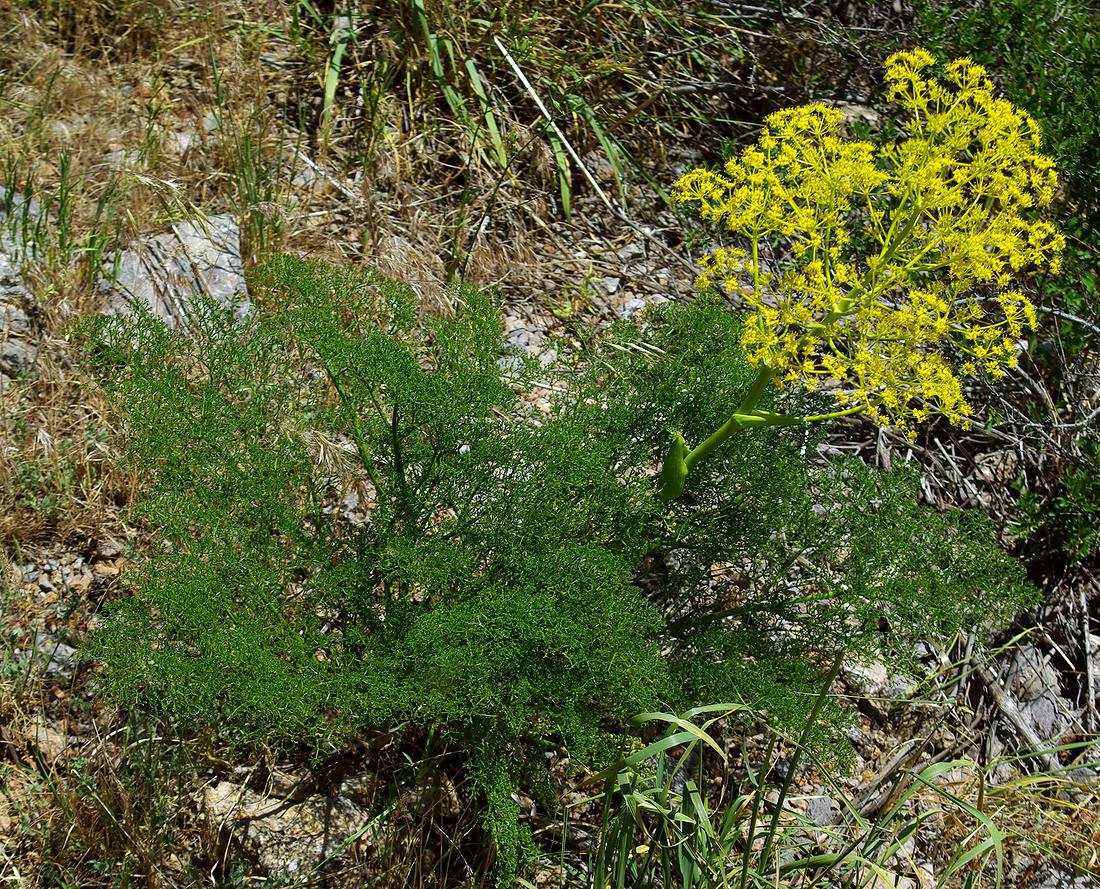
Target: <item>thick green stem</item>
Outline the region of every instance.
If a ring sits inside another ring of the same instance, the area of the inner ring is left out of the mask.
[[[776,373],[774,369],[765,367],[760,372],[742,402],[722,426],[696,447],[689,451],[682,435],[673,431],[673,440],[657,480],[657,497],[665,505],[678,498],[683,492],[687,476],[693,467],[712,453],[729,438],[749,427],[803,425],[853,415],[864,411],[867,407],[861,404],[845,409],[825,414],[804,416],[780,414],[755,408]]]
[[[720,428],[686,455],[685,462],[689,472],[694,465],[709,455],[726,440],[744,428],[743,417],[752,413],[776,373],[773,369],[765,367],[759,373],[751,388],[734,413]]]
[[[706,457],[730,437],[741,431],[745,426],[762,424],[763,418],[754,416],[753,411],[775,374],[773,368],[763,367],[739,406],[723,425],[695,448],[688,452],[683,437],[678,433],[673,433],[673,441],[658,479],[658,498],[666,504],[682,495],[687,475],[693,466]]]

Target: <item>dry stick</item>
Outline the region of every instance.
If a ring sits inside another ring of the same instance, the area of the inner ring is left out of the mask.
[[[867,818],[875,816],[882,810],[897,791],[899,787],[885,787],[886,782],[893,780],[903,769],[911,769],[919,757],[929,746],[934,730],[926,732],[924,739],[914,738],[903,743],[899,751],[870,783],[863,787],[861,796],[854,806],[861,816]],[[965,680],[965,673],[961,673],[942,689],[947,707],[951,705],[951,699],[958,701],[962,694],[962,684]],[[960,744],[960,734],[954,740],[924,763],[925,769],[952,756]],[[945,671],[952,667],[941,647],[935,644],[932,649],[938,662]],[[982,719],[980,711],[970,723],[965,726],[964,732],[971,732]],[[974,639],[972,634],[968,639],[967,652],[964,661],[969,661]],[[945,717],[941,717],[935,728],[939,728],[944,723]]]
[[[1090,321],[1073,314],[1058,309],[1036,306],[1037,311],[1049,315],[1076,323],[1088,328],[1095,333],[1100,334],[1100,326]]]
[[[1080,420],[1072,423],[1054,424],[1047,428],[1061,430],[1082,428],[1089,425],[1100,416],[1100,406],[1098,406],[1090,412],[1090,413]]]
[[[354,204],[359,205],[365,203],[363,196],[357,193],[354,188],[343,180],[332,175],[309,157],[301,148],[296,146],[289,151],[293,156],[293,160],[300,161],[315,175],[319,176]]]
[[[556,123],[520,68],[498,37],[494,35],[493,39],[496,45],[546,120],[597,194],[610,212],[629,222],[622,213],[615,208],[606,194],[588,170],[577,153]]]
[[[885,787],[885,783],[894,779],[904,770],[912,771],[921,754],[929,747],[929,736],[922,740],[913,738],[881,771],[864,790],[858,801],[855,802],[855,809],[862,818],[873,818],[895,801],[900,789],[900,785]],[[959,743],[957,738],[921,764],[926,769],[947,759],[955,753]],[[967,731],[972,730],[980,720],[980,715],[965,726]]]
[[[1040,739],[1019,709],[1015,701],[985,665],[980,663],[975,665],[975,672],[986,687],[998,708],[1012,724],[1021,737],[1030,748],[1030,755],[1041,763],[1047,771],[1053,773],[1061,770],[1061,765],[1055,755],[1045,748],[1044,742]]]
[[[493,40],[499,50],[548,124],[562,143],[572,159],[608,210],[642,238],[653,243],[664,253],[689,270],[695,272],[694,265],[672,250],[665,244],[638,226],[619,208],[615,207],[607,195],[587,168],[563,132],[558,126],[539,96],[514,59],[498,37],[494,35]]]
[[[963,700],[965,688],[964,684],[969,678],[969,671],[960,668],[957,673],[946,682],[944,692],[958,704]],[[930,647],[945,677],[953,671],[956,665],[951,663],[942,647],[938,644],[933,643]],[[958,665],[971,664],[974,642],[974,633],[969,633],[966,638],[966,643],[963,650],[963,656],[957,663]]]
[[[861,788],[861,796],[854,807],[865,818],[871,810],[878,811],[889,792],[889,788],[883,790],[883,785],[894,778],[896,774],[904,768],[911,768],[927,745],[927,739],[911,738],[903,742],[899,751],[881,770],[873,780]]]
[[[1089,612],[1083,583],[1078,588],[1078,603],[1081,615],[1082,629],[1082,639],[1085,661],[1086,695],[1085,712],[1085,726],[1088,733],[1093,736],[1097,730],[1096,690],[1094,666],[1092,653]]]
[[[1036,639],[1041,642],[1052,650],[1052,652],[1060,656],[1065,669],[1072,671],[1075,670],[1075,664],[1073,659],[1065,649],[1050,634],[1043,623],[1039,620],[1035,628],[1034,633]],[[1056,593],[1062,586],[1062,581],[1059,581],[1053,589]]]

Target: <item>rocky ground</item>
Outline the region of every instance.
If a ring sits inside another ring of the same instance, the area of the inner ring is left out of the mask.
[[[115,456],[90,420],[102,419],[69,351],[67,322],[82,313],[148,309],[172,325],[186,325],[191,302],[199,292],[248,310],[245,271],[256,227],[215,194],[205,207],[201,188],[176,201],[176,220],[138,228],[102,256],[102,274],[78,307],[57,298],[57,278],[41,274],[27,251],[40,226],[57,227],[57,212],[11,188],[0,191],[0,410],[17,419],[2,447],[16,451],[26,474],[6,479],[21,492],[20,509],[2,521],[7,541],[0,560],[0,718],[0,879],[18,886],[34,872],[39,885],[50,885],[44,866],[75,831],[91,847],[118,833],[95,826],[116,813],[153,805],[164,834],[137,844],[156,859],[135,864],[152,885],[198,885],[192,874],[283,876],[299,883],[355,871],[374,854],[446,857],[450,853],[424,830],[454,837],[473,829],[462,789],[441,772],[425,785],[407,784],[379,811],[387,767],[401,761],[400,738],[372,739],[319,771],[299,760],[226,761],[219,749],[186,739],[145,736],[101,694],[96,670],[78,651],[106,601],[122,594],[125,569],[142,542],[141,531],[101,504],[124,503],[131,477],[84,472]],[[823,770],[804,764],[796,776],[796,808],[825,830],[851,806],[865,819],[884,813],[924,768],[952,763],[938,778],[941,788],[996,812],[1013,835],[1005,878],[1011,885],[1059,889],[1096,885],[1100,868],[1100,582],[1085,568],[1064,566],[1041,582],[1046,601],[995,640],[974,637],[920,651],[920,675],[892,675],[882,664],[849,664],[834,689],[857,706],[852,768],[834,787]],[[410,283],[427,302],[442,294],[449,261],[460,261],[476,284],[496,288],[504,300],[506,341],[548,363],[555,360],[553,341],[579,323],[605,325],[663,302],[693,298],[695,272],[683,222],[641,178],[618,191],[614,170],[598,152],[582,158],[595,187],[579,186],[568,222],[551,199],[481,201],[455,230],[464,247],[449,252],[430,221],[431,200],[397,177],[382,208],[367,198],[362,183],[298,148],[289,151],[280,204],[282,239],[292,249],[370,262]],[[933,505],[980,507],[997,516],[1020,448],[995,436],[910,442],[856,421],[837,429],[828,446],[882,464],[916,459],[924,469],[924,495]],[[929,789],[916,794],[915,808],[929,816],[896,855],[892,886],[916,889],[940,885],[945,860],[969,829]],[[178,113],[159,122],[161,166],[182,178],[212,162],[226,130],[191,98],[179,98]],[[538,886],[568,881],[561,866],[590,849],[596,816],[561,764],[561,798],[576,805],[561,859],[547,861]],[[190,765],[187,779],[134,760],[160,740]],[[43,466],[75,476],[61,487],[100,507],[63,513],[55,482],[32,477]],[[520,800],[536,835],[561,835],[559,815]],[[688,145],[666,161],[663,186],[701,156]],[[133,167],[132,147],[103,143],[102,164]],[[56,429],[86,438],[78,457],[69,458]],[[183,91],[196,63],[180,57],[172,90]],[[707,764],[714,788],[730,778],[718,764]],[[163,786],[159,795],[138,790],[143,783]]]
[[[1095,737],[1100,688],[1094,672],[1100,653],[1099,595],[1096,580],[1078,576],[1048,590],[1048,601],[992,650],[973,637],[949,652],[930,647],[922,654],[925,675],[893,676],[880,664],[849,665],[837,690],[857,703],[860,723],[849,732],[857,756],[842,787],[831,788],[812,767],[799,774],[797,806],[824,828],[841,816],[840,795],[849,794],[863,816],[872,816],[888,805],[905,770],[968,757],[996,765],[985,773],[990,798],[1005,788],[1003,806],[1020,808],[1021,830],[1039,828],[1041,802],[1021,784],[1031,772],[1057,776],[1047,788],[1067,811],[1051,842],[1070,844],[1100,841],[1095,825],[1100,749],[1081,745]],[[8,712],[2,738],[7,760],[24,769],[49,771],[111,749],[97,722],[105,717],[91,665],[80,659],[77,647],[114,591],[138,538],[134,530],[119,526],[120,536],[28,544],[5,569],[9,592],[5,601],[6,676],[43,707],[36,712]],[[230,766],[219,762],[197,778],[189,797],[198,810],[196,840],[206,861],[241,860],[263,873],[300,875],[348,865],[367,856],[387,828],[372,815],[366,788],[379,778],[367,760],[322,787],[310,787],[310,773],[292,763]],[[679,225],[668,213],[653,212],[649,226],[607,215],[593,196],[581,218],[597,221],[586,228],[549,223],[545,237],[557,250],[540,269],[543,287],[506,292],[506,340],[549,362],[555,359],[548,342],[579,312],[587,322],[607,323],[668,300],[687,299],[694,293],[690,257],[677,244]],[[141,304],[172,325],[187,323],[189,303],[200,292],[224,302],[247,299],[237,223],[229,214],[213,214],[144,235],[119,255],[115,280],[101,282],[101,311],[126,312]],[[32,285],[22,278],[11,248],[2,248],[4,369],[9,378],[33,378],[45,331],[36,323]],[[941,816],[911,838],[899,887],[935,886],[946,830]],[[979,460],[951,460],[954,476],[938,475],[932,497],[954,486],[952,500],[982,500],[982,489],[999,484],[995,451]],[[1028,855],[1013,856],[1008,877],[1017,885],[1060,887],[1093,885],[1090,880]],[[904,440],[867,440],[865,427],[854,426],[834,436],[832,449],[860,450],[883,462],[911,457]],[[0,810],[0,835],[11,836],[19,830],[17,782]],[[959,765],[943,779],[960,795],[975,790],[978,771]],[[447,810],[434,816],[458,824],[461,801],[452,786]],[[556,275],[563,282],[585,281],[579,290],[552,283]],[[411,788],[400,804],[417,806]],[[532,820],[547,819],[529,803]],[[7,867],[16,875],[19,863],[9,857]]]

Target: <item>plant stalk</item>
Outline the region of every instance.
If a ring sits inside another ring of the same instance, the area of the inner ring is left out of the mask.
[[[743,430],[749,424],[758,425],[764,418],[752,423],[755,408],[775,374],[775,369],[764,366],[741,403],[722,426],[689,452],[683,438],[678,432],[673,432],[673,441],[658,479],[658,498],[666,504],[676,499],[682,494],[687,475],[693,466],[708,456],[729,438]]]

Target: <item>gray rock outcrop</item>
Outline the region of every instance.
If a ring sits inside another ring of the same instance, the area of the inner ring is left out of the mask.
[[[226,856],[242,856],[271,877],[301,878],[344,863],[376,842],[375,827],[369,813],[344,796],[312,796],[301,802],[290,803],[256,793],[241,785],[226,781],[221,781],[205,790],[203,803],[207,852],[214,858],[225,861]]]
[[[34,202],[28,204],[22,195],[8,193],[0,186],[0,388],[15,379],[28,376],[33,373],[38,351],[38,334],[31,316],[34,301],[22,275],[21,260],[26,248],[23,242],[24,210],[36,213]]]
[[[144,238],[131,248],[121,251],[112,263],[114,275],[105,278],[102,286],[107,292],[107,313],[125,314],[142,305],[171,327],[184,324],[192,319],[192,308],[197,297],[204,294],[224,306],[234,306],[242,317],[248,312],[247,289],[241,256],[239,227],[231,215],[217,215],[173,224],[168,232]]]

